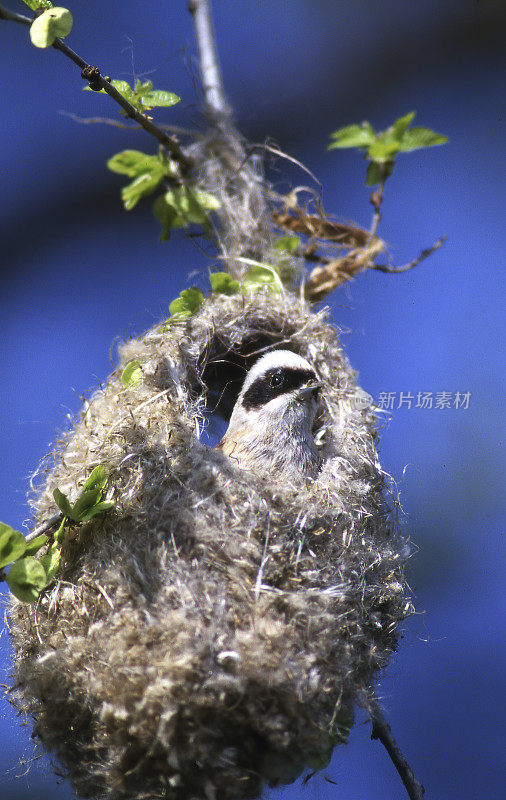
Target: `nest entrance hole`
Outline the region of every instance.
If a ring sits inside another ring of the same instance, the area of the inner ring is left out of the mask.
[[[241,342],[227,346],[217,332],[202,357],[201,379],[204,389],[206,400],[204,412],[205,420],[203,439],[207,439],[209,444],[214,445],[225,432],[246,375],[255,362],[268,351],[279,349],[288,349],[297,352],[297,348],[286,342],[288,331],[279,329],[268,331],[254,331],[245,334]]]

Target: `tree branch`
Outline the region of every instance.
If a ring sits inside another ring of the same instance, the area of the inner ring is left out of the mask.
[[[417,779],[409,766],[392,733],[376,697],[374,695],[367,697],[366,706],[371,718],[372,726],[371,739],[378,739],[382,743],[391,759],[407,791],[410,800],[424,800],[424,787]]]
[[[370,201],[374,208],[374,212],[369,232],[369,237],[371,240],[376,236],[380,221],[381,221],[381,206],[383,199],[383,195],[385,183],[384,179],[379,185],[377,191],[373,191],[370,198]]]
[[[25,537],[26,541],[29,542],[41,535],[46,533],[53,528],[59,526],[63,518],[63,513],[58,513],[47,520],[36,528]]]
[[[419,256],[408,263],[400,267],[395,267],[388,265],[381,265],[375,264],[372,268],[381,272],[394,274],[407,271],[415,267],[443,245],[447,237],[444,236],[439,239],[431,246],[422,250]]]
[[[81,68],[81,77],[89,82],[91,87],[98,92],[101,88],[123,108],[128,117],[136,121],[143,129],[156,138],[159,143],[167,149],[173,159],[179,163],[183,172],[188,170],[192,165],[192,161],[183,151],[177,140],[156,125],[146,116],[141,113],[131,104],[113,87],[109,81],[102,77],[98,68],[90,65],[61,40],[57,38],[51,47],[61,52]],[[11,21],[31,27],[33,19],[7,10],[0,7],[0,19]]]
[[[227,102],[223,86],[219,65],[211,17],[210,0],[188,0],[188,8],[193,18],[199,54],[199,59],[205,103],[205,109],[208,115],[217,119],[228,120],[231,116],[231,109]]]

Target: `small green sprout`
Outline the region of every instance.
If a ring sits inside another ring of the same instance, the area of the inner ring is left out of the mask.
[[[174,178],[171,163],[160,151],[158,155],[151,155],[135,150],[125,150],[113,156],[107,163],[107,167],[114,172],[134,179],[120,191],[125,210],[130,210],[135,207],[141,198],[153,193],[158,187],[163,179],[167,177]]]
[[[53,8],[52,3],[48,0],[22,0],[32,11],[38,11],[39,9],[43,10]]]
[[[267,289],[268,292],[274,294],[281,294],[284,290],[283,284],[280,276],[276,268],[271,265],[260,262],[248,258],[240,257],[237,260],[246,264],[250,265],[250,269],[244,275],[241,282],[242,289],[245,294],[254,294],[261,289]]]
[[[121,374],[121,382],[125,388],[135,388],[141,384],[143,380],[143,375],[140,363],[134,360],[127,363]]]
[[[449,138],[426,127],[410,127],[416,112],[412,111],[396,120],[393,124],[384,131],[376,132],[369,122],[365,121],[360,125],[351,125],[338,129],[330,135],[333,140],[328,146],[327,150],[350,148],[357,148],[363,151],[369,163],[366,178],[366,186],[372,186],[384,182],[392,173],[396,157],[400,154],[436,145],[445,144]]]
[[[174,93],[162,90],[155,90],[151,81],[147,81],[143,83],[137,79],[133,88],[127,81],[121,80],[111,80],[111,84],[138,112],[143,113],[157,107],[171,107],[180,102],[180,97]],[[89,86],[85,86],[82,91],[95,91]],[[106,94],[105,90],[101,89],[96,94]],[[127,112],[122,109],[120,113],[126,116]]]
[[[170,303],[169,308],[171,316],[180,319],[189,317],[198,311],[204,302],[204,296],[201,290],[195,287],[191,287],[191,288],[183,290],[177,298]]]
[[[229,295],[237,294],[240,290],[240,283],[232,277],[229,273],[221,272],[214,272],[216,273],[211,273],[209,277],[211,286],[212,292],[218,294]]]
[[[15,596],[23,602],[35,602],[44,588],[55,578],[60,564],[62,536],[65,525],[83,523],[114,507],[114,502],[101,500],[108,477],[106,467],[99,465],[92,471],[75,503],[71,505],[66,495],[56,487],[53,496],[62,514],[55,517],[53,527],[59,523],[59,527],[52,535],[52,541],[49,540],[50,533],[43,533],[28,542],[23,534],[4,523],[0,523],[0,579],[4,579]],[[41,557],[35,557],[43,547],[50,545]],[[3,573],[4,567],[10,567],[7,574]]]
[[[214,195],[206,191],[195,189],[182,185],[170,189],[156,199],[153,205],[153,213],[162,226],[160,237],[160,242],[169,240],[171,229],[186,227],[190,224],[198,224],[205,227],[209,227],[209,212],[216,210],[220,207],[220,202]]]
[[[54,499],[58,507],[66,518],[76,523],[80,523],[88,521],[98,514],[102,513],[114,507],[114,501],[102,501],[103,491],[107,482],[108,477],[106,469],[102,464],[94,468],[84,485],[80,495],[72,507],[67,496],[56,487],[53,493]]]

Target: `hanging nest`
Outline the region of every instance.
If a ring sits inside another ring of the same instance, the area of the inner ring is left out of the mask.
[[[33,606],[14,600],[9,618],[15,649],[16,704],[35,719],[35,734],[66,770],[78,794],[90,799],[244,800],[258,796],[265,784],[290,783],[304,768],[325,766],[335,745],[347,737],[354,703],[361,698],[396,647],[396,627],[410,610],[403,575],[406,548],[392,524],[384,498],[384,478],[375,453],[375,413],[361,402],[355,377],[323,312],[314,313],[291,293],[271,294],[261,291],[252,297],[211,295],[192,318],[172,320],[121,346],[119,367],[84,406],[79,421],[59,445],[54,466],[34,507],[39,521],[57,512],[52,493],[56,486],[74,499],[97,463],[109,469],[108,493],[116,509],[64,534],[63,566],[56,581]],[[324,464],[318,479],[296,487],[282,484],[277,476],[258,476],[237,468],[221,453],[198,440],[207,407],[228,418],[246,371],[262,352],[273,348],[290,349],[308,359],[324,383],[322,407],[315,434]],[[122,384],[121,371],[133,359],[141,365],[142,383],[128,389]]]

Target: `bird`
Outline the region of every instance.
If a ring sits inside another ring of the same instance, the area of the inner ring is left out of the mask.
[[[273,350],[256,361],[247,374],[231,415],[228,429],[216,448],[224,452],[235,465],[244,470],[248,470],[261,477],[275,478],[292,484],[317,476],[321,466],[321,462],[312,431],[319,405],[319,393],[322,383],[310,363],[303,357],[289,350]]]

